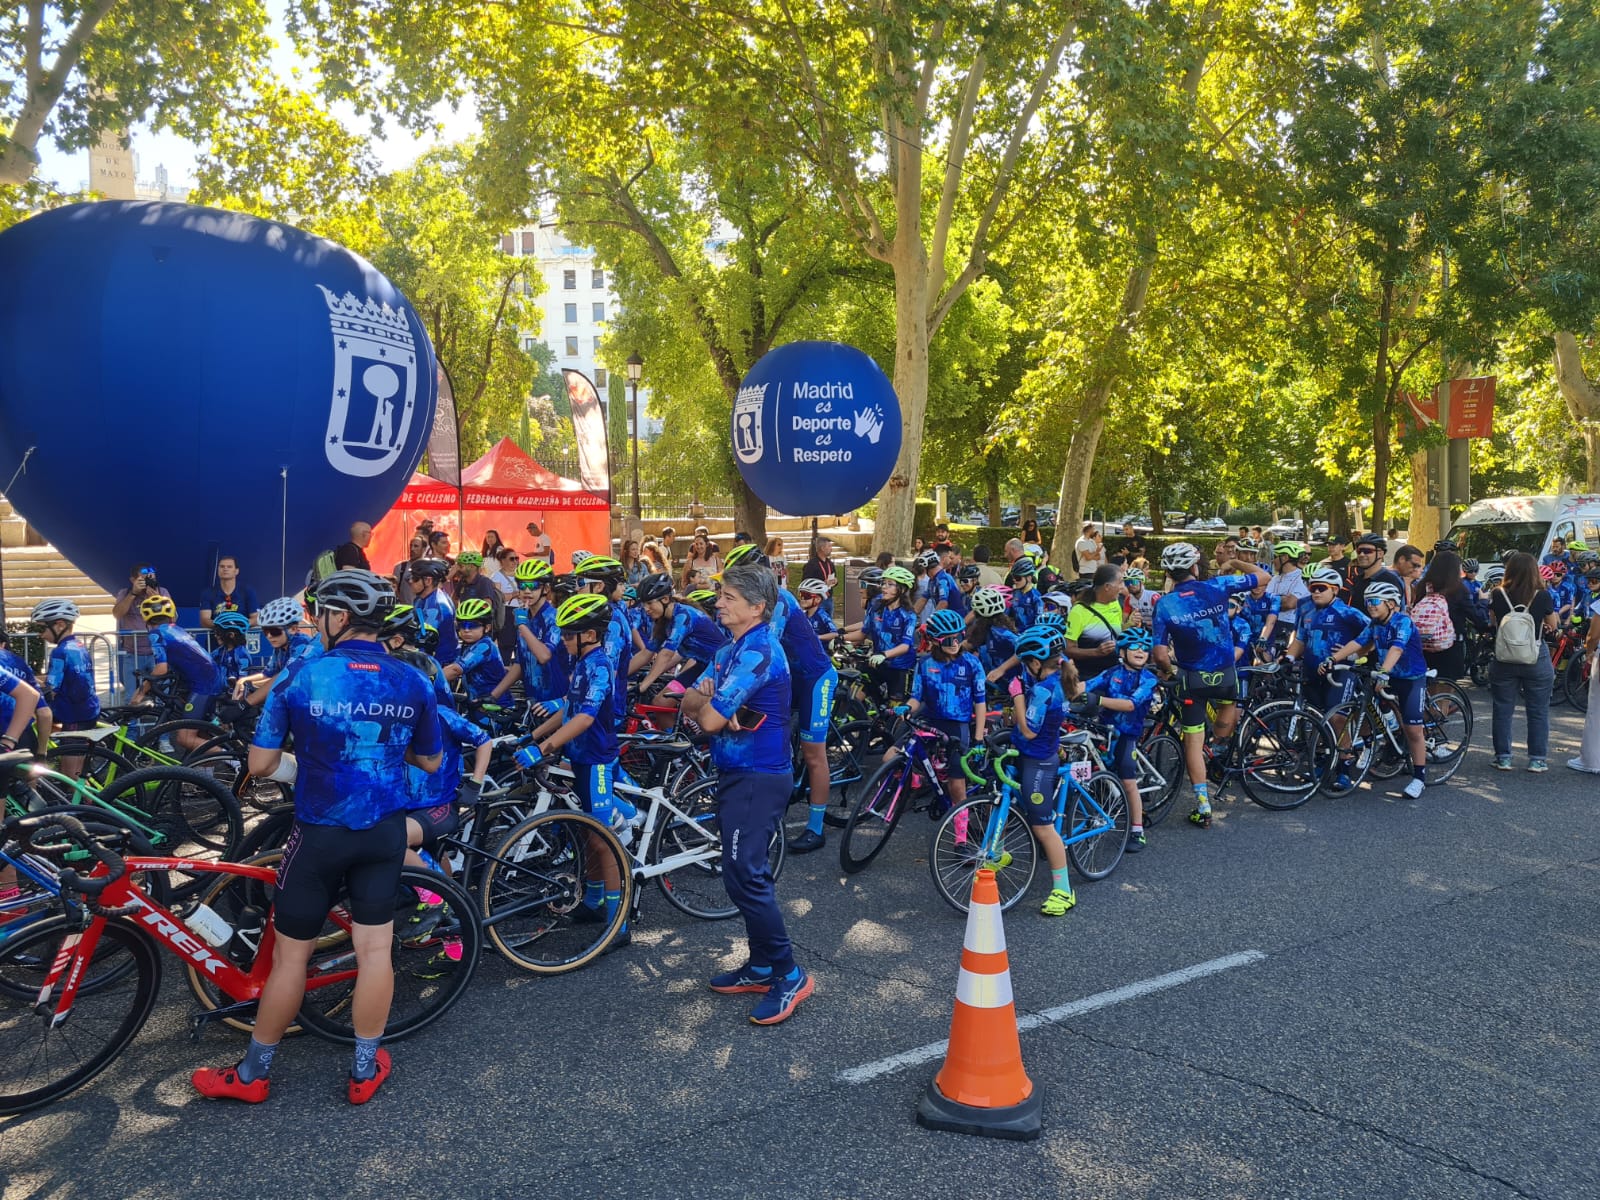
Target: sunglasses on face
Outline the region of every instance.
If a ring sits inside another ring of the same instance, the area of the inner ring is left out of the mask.
[[[1371,609],[1375,609],[1384,605],[1387,601],[1380,599],[1369,599],[1365,601],[1365,607]]]
[[[1358,555],[1372,554],[1376,554],[1376,549],[1372,547],[1361,547],[1356,550]]]
[[[1320,593],[1332,593],[1335,589],[1328,585],[1311,585],[1308,590],[1313,594]]]
[[[266,636],[273,637],[284,636],[286,632],[285,628],[277,627],[263,627],[262,631]]]
[[[950,646],[959,645],[962,639],[959,635],[954,635],[937,639],[937,644],[941,646]]]

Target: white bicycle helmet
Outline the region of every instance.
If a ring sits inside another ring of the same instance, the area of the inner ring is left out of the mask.
[[[817,578],[808,578],[800,581],[796,589],[801,593],[827,598],[831,593],[830,585],[824,580]]]
[[[300,625],[305,618],[301,603],[294,596],[284,596],[269,601],[259,611],[259,622],[262,627],[286,628]]]
[[[1201,560],[1201,554],[1198,548],[1188,542],[1176,542],[1169,545],[1162,551],[1161,564],[1164,571],[1183,570],[1193,570]]]
[[[1343,587],[1345,581],[1337,569],[1324,565],[1320,565],[1311,571],[1306,579],[1308,585],[1312,584],[1327,585],[1337,590]]]
[[[1007,596],[993,585],[978,588],[972,595],[972,607],[977,614],[986,618],[993,618],[1004,614],[1007,608]]]
[[[1393,584],[1386,581],[1378,581],[1368,585],[1362,593],[1363,603],[1366,606],[1385,601],[1399,606],[1403,605],[1403,598],[1400,588]]]
[[[32,611],[29,619],[32,624],[47,625],[58,620],[76,622],[79,618],[79,608],[72,600],[60,598],[52,598],[40,602]]]
[[[1504,566],[1498,563],[1491,563],[1482,567],[1479,572],[1479,584],[1484,587],[1494,587],[1503,584],[1505,572]]]

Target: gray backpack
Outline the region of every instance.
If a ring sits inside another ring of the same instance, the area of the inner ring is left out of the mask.
[[[1494,653],[1496,661],[1510,664],[1531,665],[1539,660],[1541,646],[1537,624],[1526,606],[1513,605],[1503,587],[1498,589],[1504,598],[1509,610],[1501,619],[1497,628]]]

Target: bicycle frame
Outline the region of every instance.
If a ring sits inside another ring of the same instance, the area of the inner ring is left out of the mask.
[[[617,794],[632,801],[643,801],[642,807],[648,810],[644,822],[638,829],[634,844],[626,848],[632,862],[632,872],[636,880],[651,879],[686,866],[707,863],[721,856],[720,834],[706,829],[704,845],[693,850],[682,851],[655,864],[646,864],[642,857],[664,820],[674,818],[704,831],[703,819],[693,816],[675,804],[658,788],[640,788],[620,781],[613,784]],[[543,787],[534,806],[534,815],[548,810],[554,802],[555,793]],[[573,776],[569,767],[552,765],[549,773],[553,777],[571,780]]]
[[[127,872],[107,886],[97,901],[98,908],[111,910],[191,966],[236,1003],[234,1007],[215,1010],[212,1015],[231,1015],[257,1001],[271,972],[275,931],[271,920],[266,921],[248,974],[193,933],[173,912],[151,899],[131,879],[136,872],[177,870],[193,873],[229,875],[269,884],[277,881],[275,868],[136,855],[123,857]],[[82,930],[66,935],[39,993],[41,1006],[59,984],[61,989],[51,1020],[52,1028],[69,1018],[87,965],[92,961],[108,917],[95,912]],[[313,959],[308,966],[307,992],[355,980],[357,974],[354,948],[327,960]],[[347,935],[353,922],[336,911],[329,916]],[[109,872],[102,865],[88,877],[101,879]]]

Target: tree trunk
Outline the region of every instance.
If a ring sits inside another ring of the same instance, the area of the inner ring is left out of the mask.
[[[1152,529],[1153,536],[1164,536],[1164,500],[1152,490],[1149,501]]]
[[[992,527],[999,527],[1001,520],[1001,502],[998,469],[991,465],[985,472],[987,522]]]
[[[1156,247],[1153,237],[1141,250],[1140,261],[1130,269],[1119,309],[1119,318],[1102,343],[1097,357],[1101,365],[1084,388],[1066,458],[1058,502],[1057,527],[1078,528],[1083,522],[1093,462],[1104,424],[1110,394],[1119,376],[1119,367],[1144,305],[1155,259]],[[1053,543],[1050,562],[1065,573],[1070,572],[1073,539],[1057,539]]]
[[[1578,423],[1585,439],[1586,455],[1585,490],[1589,492],[1600,491],[1600,423],[1600,384],[1587,376],[1582,363],[1580,343],[1574,333],[1562,330],[1554,335],[1553,359],[1557,384],[1573,420]]]
[[[1410,544],[1420,547],[1426,552],[1443,536],[1439,521],[1439,509],[1427,504],[1427,452],[1423,451],[1411,456],[1412,506],[1407,539]]]
[[[879,496],[873,544],[874,554],[889,551],[902,555],[912,545],[916,492],[929,384],[928,267],[926,252],[919,236],[908,236],[904,230],[896,238],[895,264],[896,350],[893,383],[902,411],[902,441],[898,457],[888,483]]]
[[[767,536],[766,527],[767,505],[750,488],[743,478],[736,473],[733,492],[735,528],[749,533],[758,547],[764,546]]]
[[[1373,413],[1374,457],[1374,488],[1372,526],[1375,532],[1383,533],[1386,520],[1386,495],[1389,482],[1390,456],[1390,431],[1388,418],[1390,322],[1393,314],[1394,286],[1393,281],[1385,280],[1382,286],[1378,342],[1373,385],[1375,408]]]

